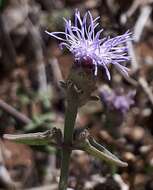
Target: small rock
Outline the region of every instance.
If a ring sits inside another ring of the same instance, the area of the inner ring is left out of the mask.
[[[135,162],[136,160],[136,159],[135,155],[130,152],[125,152],[123,155],[123,159],[128,162]]]

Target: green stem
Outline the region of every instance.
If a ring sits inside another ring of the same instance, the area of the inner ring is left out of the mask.
[[[68,103],[66,111],[65,119],[64,134],[64,144],[69,146],[70,145],[72,144],[73,136],[73,132],[76,118],[77,114],[78,106],[78,95],[77,93],[73,91],[74,92],[70,91],[68,95],[71,97],[68,97]],[[66,190],[67,188],[68,177],[69,163],[72,150],[70,149],[63,149],[62,152],[61,170],[61,171],[59,187],[59,190]]]

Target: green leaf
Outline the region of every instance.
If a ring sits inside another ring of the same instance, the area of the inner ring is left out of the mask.
[[[90,136],[87,130],[85,130],[79,134],[75,141],[74,146],[77,147],[82,150],[85,151],[96,158],[98,158],[103,161],[105,161],[112,165],[123,167],[127,167],[128,165],[127,163],[122,161],[116,156],[109,151],[104,147],[97,142],[96,142],[94,138]]]
[[[45,131],[45,132],[32,133],[26,134],[17,134],[19,135],[6,134],[3,136],[4,138],[18,143],[21,143],[29,145],[36,145],[34,146],[38,145],[40,146],[41,145],[53,145],[55,146],[59,144],[61,140],[62,143],[62,134],[60,130],[60,129],[53,128],[53,129]]]
[[[48,139],[45,139],[42,134],[43,133],[32,133],[28,134],[24,134],[16,135],[5,134],[4,137],[6,139],[13,141],[17,143],[21,143],[29,145],[48,145],[49,143]]]
[[[0,0],[0,10],[4,9],[7,3],[7,0]]]
[[[105,161],[113,165],[114,165],[122,167],[127,167],[128,165],[127,163],[122,161],[119,159],[113,154],[104,148],[103,150],[102,150],[95,148],[97,147],[91,146],[90,142],[85,148],[84,150],[95,157]]]
[[[54,114],[49,112],[50,113],[47,113],[39,115],[33,117],[32,122],[30,122],[27,126],[26,124],[25,129],[26,133],[28,131],[34,130],[39,127],[44,125],[44,123],[46,127],[46,124],[50,124],[51,126],[51,122],[54,120],[55,116]]]

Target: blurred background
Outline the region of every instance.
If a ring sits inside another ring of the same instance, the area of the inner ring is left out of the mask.
[[[73,58],[68,51],[61,51],[58,46],[59,42],[47,35],[44,31],[64,31],[64,26],[63,17],[73,19],[75,9],[78,8],[82,15],[89,9],[94,17],[100,16],[100,23],[104,30],[102,37],[107,36],[115,36],[122,34],[128,30],[132,31],[133,41],[128,43],[129,51],[131,58],[131,62],[126,64],[130,69],[129,78],[123,76],[113,68],[110,68],[112,78],[109,82],[103,72],[99,70],[99,76],[96,94],[100,96],[101,101],[88,103],[79,110],[76,123],[76,128],[87,128],[97,141],[102,144],[124,161],[128,162],[129,168],[116,168],[96,159],[81,151],[74,151],[71,159],[69,179],[69,188],[72,190],[153,190],[153,10],[153,0],[130,0],[126,1],[120,0],[0,0],[0,189],[56,190],[60,172],[60,152],[50,147],[31,147],[26,145],[13,143],[2,138],[5,133],[17,134],[44,131],[53,127],[57,127],[63,129],[65,106],[65,93],[60,87],[59,80],[63,80],[67,77],[70,68],[73,62]]]

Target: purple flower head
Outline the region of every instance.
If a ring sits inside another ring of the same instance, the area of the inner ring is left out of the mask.
[[[132,106],[134,103],[133,97],[135,96],[135,91],[131,91],[126,95],[119,95],[114,98],[114,107],[118,110],[120,110],[123,114],[127,114],[125,113],[129,110],[130,106]]]
[[[126,94],[118,94],[118,93],[113,91],[109,88],[107,86],[103,86],[100,90],[100,96],[102,101],[108,108],[108,109],[112,110],[114,109],[119,111],[123,114],[126,114],[130,107],[131,106],[134,104],[134,100],[133,99],[136,93],[135,91],[131,91]]]
[[[65,47],[73,54],[77,64],[78,63],[84,62],[86,64],[92,64],[94,68],[94,74],[97,75],[97,73],[99,66],[101,66],[105,69],[107,77],[110,81],[110,73],[108,69],[108,64],[112,64],[121,72],[126,75],[128,75],[128,68],[122,65],[122,63],[129,60],[127,42],[129,40],[131,40],[131,33],[127,32],[125,34],[112,38],[109,37],[100,39],[100,36],[103,30],[102,28],[100,31],[96,32],[97,27],[99,24],[97,21],[99,18],[94,19],[89,11],[84,15],[83,19],[81,19],[80,12],[76,10],[75,15],[75,20],[73,25],[71,21],[72,20],[68,20],[64,19],[65,21],[65,32],[51,32],[46,31],[46,33],[53,37],[54,37],[59,40],[62,41],[60,45],[61,48]]]

